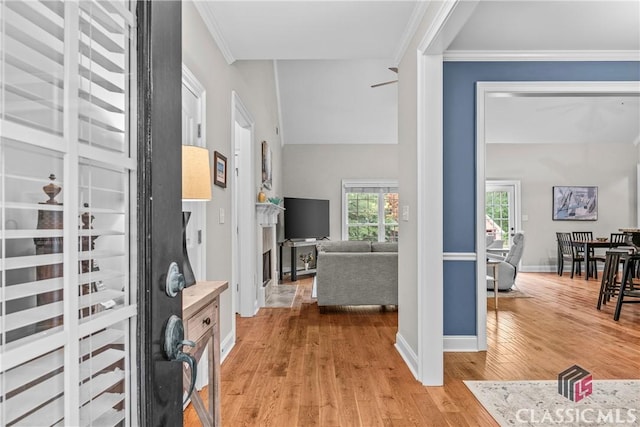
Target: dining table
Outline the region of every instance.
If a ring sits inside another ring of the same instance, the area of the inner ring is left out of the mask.
[[[593,240],[576,240],[572,241],[572,245],[577,248],[581,248],[584,252],[585,276],[584,274],[585,280],[589,280],[590,274],[589,266],[591,261],[593,260],[591,256],[591,249],[600,248],[613,248],[623,246],[628,246],[628,243],[622,242],[610,242],[609,239],[595,239]]]

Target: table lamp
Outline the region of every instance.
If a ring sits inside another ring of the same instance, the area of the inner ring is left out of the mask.
[[[211,199],[211,179],[209,159],[209,152],[206,148],[189,145],[182,145],[182,201],[207,201]],[[187,225],[191,215],[190,211],[183,211],[183,273],[185,280],[185,287],[195,284],[196,280],[188,257],[186,231]]]

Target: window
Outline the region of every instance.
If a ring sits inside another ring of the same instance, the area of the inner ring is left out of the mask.
[[[342,240],[359,240],[387,242],[394,242],[398,240],[398,186],[396,181],[372,181],[351,180],[343,182],[343,222],[342,227],[343,233]]]
[[[486,180],[485,208],[485,215],[486,235],[491,238],[486,241],[495,240],[502,241],[503,247],[508,248],[511,244],[511,236],[521,227],[518,221],[519,215],[520,185],[519,181],[494,181]]]
[[[137,410],[136,334],[137,324],[136,208],[136,109],[136,29],[135,2],[85,1],[74,2],[48,1],[4,1],[0,3],[0,206],[1,265],[0,278],[0,425],[72,425],[135,426]]]

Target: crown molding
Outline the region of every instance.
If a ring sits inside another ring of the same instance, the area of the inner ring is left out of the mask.
[[[640,51],[616,50],[605,51],[591,50],[534,50],[530,51],[520,50],[515,51],[502,50],[498,51],[488,50],[469,51],[463,50],[451,50],[444,52],[444,60],[450,62],[480,62],[489,61],[493,62],[500,61],[640,61]]]
[[[408,23],[402,36],[394,57],[394,65],[398,65],[402,59],[423,18],[429,3],[422,1],[418,1],[415,5]]]
[[[226,40],[223,36],[218,23],[208,2],[194,0],[193,3],[203,20],[214,40],[218,46],[223,56],[228,64],[231,65],[236,59],[233,55]]]

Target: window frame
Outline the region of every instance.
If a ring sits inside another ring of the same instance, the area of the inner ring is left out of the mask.
[[[341,186],[342,192],[341,203],[342,207],[341,220],[341,230],[342,240],[349,240],[348,207],[347,194],[350,193],[349,189],[359,187],[378,188],[377,193],[371,193],[381,195],[394,192],[384,191],[390,188],[395,189],[395,193],[399,195],[398,181],[393,179],[344,179]],[[392,225],[399,226],[399,216],[394,224],[384,223],[384,203],[379,203],[378,210],[378,242],[385,242],[385,227]]]

